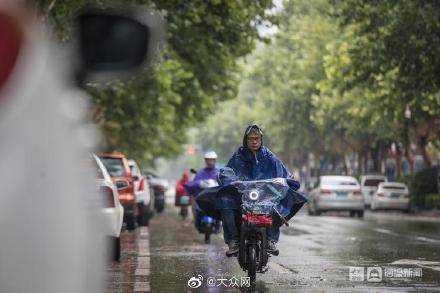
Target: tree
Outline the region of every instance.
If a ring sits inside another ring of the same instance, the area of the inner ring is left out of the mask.
[[[252,1],[248,0],[235,1],[209,0],[182,1],[172,0],[163,1],[133,0],[128,4],[136,4],[154,8],[162,13],[167,22],[168,34],[168,44],[153,72],[147,73],[135,81],[118,81],[105,90],[93,87],[89,89],[95,102],[94,117],[104,127],[108,150],[118,150],[150,162],[157,156],[170,156],[179,152],[181,143],[186,139],[185,130],[203,120],[214,111],[218,102],[234,98],[237,92],[238,76],[237,60],[252,51],[254,42],[258,38],[257,25],[273,19],[267,12],[273,5],[271,1],[265,0]],[[47,1],[41,0],[37,3],[45,18],[54,25],[56,33],[61,41],[70,39],[72,23],[68,20],[77,10],[86,4],[104,5],[104,1]]]

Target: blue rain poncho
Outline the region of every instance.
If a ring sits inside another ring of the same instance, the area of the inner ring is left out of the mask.
[[[288,178],[290,189],[287,195],[281,202],[280,211],[283,216],[288,220],[307,202],[307,197],[303,194],[296,191],[300,188],[300,184],[291,174],[281,161],[269,149],[262,145],[256,157],[247,146],[247,135],[250,129],[259,126],[251,125],[246,129],[243,141],[243,145],[233,154],[225,168],[220,169],[218,180],[221,186],[219,187],[206,190],[199,195],[197,201],[201,207],[211,211],[215,208],[216,210],[223,209],[239,209],[241,205],[241,197],[237,190],[229,184],[236,180],[244,181],[277,178]],[[210,213],[214,216],[219,216],[219,211]],[[204,203],[200,205],[199,201]]]

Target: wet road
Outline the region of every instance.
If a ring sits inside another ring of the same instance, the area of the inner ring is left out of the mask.
[[[440,291],[440,218],[423,218],[397,213],[381,213],[366,213],[365,219],[353,219],[343,215],[329,215],[318,217],[312,217],[302,213],[290,221],[291,227],[283,227],[279,245],[280,256],[271,258],[267,274],[257,274],[256,292],[395,292]],[[198,235],[192,225],[182,223],[175,208],[169,205],[164,213],[155,217],[150,226],[151,274],[148,278],[151,285],[151,292],[231,292],[250,291],[244,287],[239,289],[232,281],[235,277],[240,282],[247,274],[240,269],[235,258],[225,258],[224,253],[226,248],[220,235],[215,236],[210,245],[203,244],[203,235]],[[198,289],[191,289],[188,285],[188,279],[203,276],[203,281]],[[379,267],[381,271],[382,280],[372,273]],[[362,267],[360,271],[349,267]],[[349,271],[353,272],[350,282]],[[415,276],[406,275],[411,271]],[[359,282],[360,274],[364,280]],[[213,282],[208,286],[208,279]],[[421,272],[422,276],[416,275]]]

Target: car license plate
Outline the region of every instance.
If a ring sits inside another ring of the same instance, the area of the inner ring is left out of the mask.
[[[344,191],[337,191],[336,194],[341,197],[344,197],[348,195],[348,192]]]
[[[391,193],[390,197],[393,198],[400,198],[401,194],[399,193]]]

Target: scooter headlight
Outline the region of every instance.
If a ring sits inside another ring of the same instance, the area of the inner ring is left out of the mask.
[[[258,200],[258,199],[260,195],[258,191],[256,190],[254,190],[249,193],[249,197],[250,199],[255,201]]]

